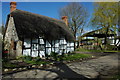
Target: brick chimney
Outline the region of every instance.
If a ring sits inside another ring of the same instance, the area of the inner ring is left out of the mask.
[[[62,16],[62,20],[64,21],[67,26],[68,26],[68,17],[66,16]]]
[[[17,9],[16,8],[17,3],[15,2],[10,2],[10,12],[12,12]]]

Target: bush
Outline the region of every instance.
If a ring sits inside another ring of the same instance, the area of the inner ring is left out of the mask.
[[[63,59],[62,55],[59,55],[57,59],[57,61],[62,61]]]
[[[15,64],[11,64],[10,62],[3,62],[2,65],[3,68],[14,68],[19,66]]]
[[[22,57],[23,61],[31,61],[32,59],[32,57],[30,56],[24,56]]]
[[[59,53],[51,52],[50,55],[54,60],[57,60],[58,54]]]
[[[109,50],[115,50],[113,49],[118,48],[114,45],[106,45],[108,51]]]
[[[39,57],[35,57],[34,61],[37,62],[38,62],[42,59]]]
[[[17,56],[16,59],[18,60],[20,60],[24,57],[22,56]]]

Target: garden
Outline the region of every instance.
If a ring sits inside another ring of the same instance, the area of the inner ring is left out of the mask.
[[[51,66],[59,65],[59,63],[68,63],[80,61],[92,58],[92,55],[88,54],[73,53],[75,52],[70,53],[70,52],[66,54],[67,53],[65,53],[61,55],[57,54],[59,53],[51,52],[52,53],[45,58],[36,57],[26,56],[20,56],[13,60],[8,59],[10,58],[5,57],[3,58],[2,63],[3,65],[2,66],[3,74],[6,73],[17,71],[26,70],[36,68],[43,68],[41,69],[45,68],[49,68]],[[7,56],[6,54],[5,56]]]

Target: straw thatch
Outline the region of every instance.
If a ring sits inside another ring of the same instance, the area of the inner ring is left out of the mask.
[[[62,20],[59,20],[48,17],[42,15],[31,13],[29,12],[16,9],[16,10],[9,14],[14,18],[14,20],[15,25],[18,35],[18,36],[21,40],[24,36],[24,38],[35,38],[39,36],[40,36],[47,40],[53,40],[60,39],[62,37],[66,37],[64,38],[68,41],[70,41],[74,40],[73,34],[72,33],[66,25]]]

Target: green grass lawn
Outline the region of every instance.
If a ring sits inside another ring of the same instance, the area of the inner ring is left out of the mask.
[[[1,68],[13,68],[18,67],[18,65],[9,63],[10,62],[2,62],[2,66],[4,67]]]
[[[33,61],[24,61],[27,63],[36,65],[45,64],[49,64],[51,62],[43,61],[38,61],[38,62],[31,60]]]
[[[79,49],[76,49],[76,51],[87,52],[120,52],[120,51],[114,50],[90,50],[81,48],[77,48]]]
[[[65,61],[78,60],[82,58],[88,58],[92,56],[89,54],[83,54],[73,53],[71,54],[64,54],[64,56],[59,56],[61,55],[57,56],[57,60],[55,61],[62,61],[60,60]],[[34,65],[47,64],[49,64],[53,62],[51,61],[42,60],[40,57],[33,58],[29,56],[23,56],[22,59],[23,59],[23,63],[26,63]],[[3,67],[8,67],[6,68],[10,67],[8,68],[21,67],[13,63],[12,65],[10,62],[3,62]],[[18,58],[18,60],[19,60],[19,59]]]
[[[63,57],[63,61],[64,61],[77,60],[81,59],[82,58],[88,58],[92,56],[93,55],[87,54],[81,54],[75,53],[71,55],[66,55]]]
[[[73,54],[68,54],[70,55],[66,54],[63,56],[57,56],[56,62],[57,61],[62,61],[60,60],[65,61],[78,60],[84,58],[88,58],[92,56],[93,55],[88,54],[84,54],[72,53]],[[25,60],[26,63],[37,65],[43,64],[47,64],[51,63],[51,62],[39,60],[40,61],[30,60]]]

